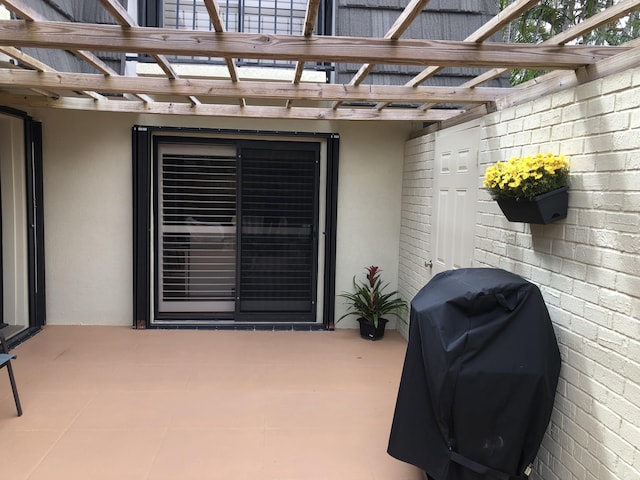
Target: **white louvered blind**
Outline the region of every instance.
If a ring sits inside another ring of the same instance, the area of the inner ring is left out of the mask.
[[[235,146],[208,144],[169,144],[160,146],[158,154],[159,160],[158,168],[159,216],[158,228],[159,312],[233,312],[235,303],[236,265],[236,152]]]

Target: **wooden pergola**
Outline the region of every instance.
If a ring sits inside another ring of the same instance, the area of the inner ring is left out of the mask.
[[[624,0],[541,44],[510,44],[485,41],[536,4],[538,0],[517,0],[462,41],[402,39],[402,34],[424,9],[429,0],[411,0],[384,38],[313,36],[320,0],[308,0],[304,29],[298,36],[225,32],[216,0],[204,0],[214,31],[201,31],[140,27],[116,0],[99,0],[118,24],[112,25],[50,21],[19,0],[0,0],[18,19],[0,21],[0,52],[14,60],[0,64],[0,105],[21,108],[29,107],[139,113],[314,120],[379,120],[412,121],[450,125],[637,66],[640,62],[640,40],[634,40],[622,46],[591,46],[570,44],[578,37],[640,8],[640,0]],[[293,81],[247,81],[239,79],[235,58],[285,60],[297,62]],[[123,76],[114,71],[92,52],[135,53],[151,57],[163,71],[164,77]],[[223,58],[228,72],[226,79],[180,77],[166,57],[172,55]],[[92,65],[100,74],[88,74],[58,71],[21,51],[22,46],[66,50]],[[307,83],[301,81],[305,62],[354,63],[363,65],[348,84]],[[417,65],[424,69],[403,86],[364,84],[375,65]],[[484,73],[456,87],[423,86],[427,79],[446,67],[477,68],[487,69]],[[551,72],[515,88],[486,87],[482,85],[516,68],[532,68]]]

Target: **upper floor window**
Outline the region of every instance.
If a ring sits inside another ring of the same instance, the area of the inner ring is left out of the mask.
[[[307,6],[307,0],[218,0],[218,6],[225,29],[230,32],[264,33],[294,35],[301,35],[304,27],[304,22]],[[140,0],[140,24],[147,26],[158,26],[188,30],[213,30],[209,16],[203,0]],[[326,20],[332,17],[329,12],[331,0],[326,0],[320,3],[318,14],[318,21],[314,34],[319,35],[330,34],[330,26]]]
[[[233,32],[297,35],[303,34],[307,3],[307,0],[218,0],[220,15],[226,31]],[[140,25],[189,30],[198,30],[213,31],[213,27],[206,7],[203,0],[139,0]],[[321,0],[314,35],[331,35],[332,0]],[[285,61],[253,61],[239,59],[238,64],[253,64],[283,66],[292,66],[295,62]],[[179,58],[186,62],[216,62],[216,59],[197,58]]]
[[[303,30],[307,2],[303,0],[223,0],[218,3],[222,21],[227,31],[234,32],[281,34],[301,34]],[[163,26],[169,28],[199,30],[212,30],[211,22],[203,1],[165,0],[163,4],[162,14]]]

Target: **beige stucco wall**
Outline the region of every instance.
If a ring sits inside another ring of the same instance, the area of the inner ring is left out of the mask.
[[[375,263],[384,269],[386,278],[396,287],[403,149],[412,126],[399,123],[341,123],[175,117],[53,110],[36,110],[28,113],[43,123],[47,306],[47,323],[53,324],[132,325],[132,197],[131,128],[134,124],[253,130],[328,132],[340,134],[340,153],[336,288],[337,292],[350,289],[352,275],[361,273],[364,266]],[[338,299],[336,307],[337,315],[341,316],[344,306]],[[339,327],[355,326],[355,321],[344,320]]]
[[[640,90],[640,69],[633,69],[483,117],[481,126],[479,191],[472,267],[503,267],[539,285],[549,309],[562,355],[562,366],[552,418],[531,478],[537,480],[615,480],[640,478],[640,160],[640,112],[638,105]],[[497,160],[548,151],[567,155],[571,163],[571,184],[567,219],[549,225],[533,225],[508,222],[481,185],[484,168]],[[429,279],[428,273],[413,259],[428,258],[433,243],[431,236],[431,194],[436,136],[432,134],[407,141],[405,160],[399,286],[404,295],[412,298]]]
[[[360,280],[364,280],[364,267],[377,264],[382,270],[382,280],[390,283],[388,291],[395,290],[397,285],[401,197],[401,186],[404,140],[398,144],[400,137],[406,140],[408,131],[396,124],[385,125],[350,123],[341,128],[341,152],[339,178],[336,276],[336,292],[352,291],[352,280],[354,275]],[[358,324],[353,315],[337,323],[337,327],[353,327]],[[339,298],[336,303],[337,319],[345,312],[344,301]],[[395,321],[392,317],[388,328],[394,328]]]
[[[131,135],[129,129],[135,117],[121,114],[108,115],[70,111],[33,112],[34,118],[43,122],[43,152],[45,227],[45,262],[47,297],[47,320],[48,324],[132,325],[132,196]]]

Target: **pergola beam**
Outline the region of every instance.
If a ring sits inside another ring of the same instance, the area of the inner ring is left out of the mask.
[[[17,20],[0,20],[0,43],[24,47],[68,49],[92,49],[100,51],[126,52],[173,55],[236,57],[277,60],[321,61],[350,63],[357,62],[410,65],[434,65],[468,67],[495,67],[575,70],[580,67],[592,64],[603,58],[626,51],[626,47],[572,45],[560,46],[490,43],[478,44],[458,41],[402,40],[375,39],[363,37],[299,37],[280,35],[221,32],[188,31],[146,27],[131,27],[124,36],[120,26],[61,22],[29,22]]]
[[[288,98],[305,101],[331,101],[339,99],[354,102],[367,102],[388,101],[418,103],[428,101],[441,102],[482,103],[494,101],[517,89],[493,88],[461,89],[453,87],[417,87],[368,85],[362,86],[354,86],[319,83],[303,83],[295,85],[288,82],[257,82],[253,81],[235,82],[226,80],[184,79],[180,78],[172,79],[122,76],[110,77],[94,74],[51,72],[42,72],[8,69],[0,69],[0,87],[22,87],[63,90],[90,89],[98,92],[164,95],[173,96],[186,96],[193,95],[203,98],[216,98],[221,99],[237,97],[276,100]]]
[[[421,112],[415,109],[387,109],[379,113],[370,108],[343,108],[335,110],[330,108],[296,107],[239,106],[235,105],[207,104],[193,105],[186,103],[162,102],[147,103],[139,101],[115,100],[94,101],[80,98],[69,98],[51,99],[43,97],[13,95],[0,93],[0,104],[21,108],[27,107],[128,113],[226,117],[272,119],[317,120],[396,121],[438,122],[450,119],[464,112],[460,110],[431,110],[427,112]]]

